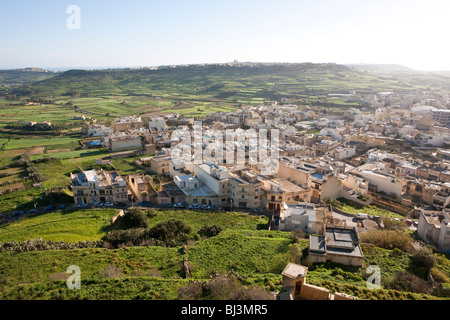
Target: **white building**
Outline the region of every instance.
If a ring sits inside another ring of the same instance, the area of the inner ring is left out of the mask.
[[[166,122],[164,118],[162,117],[156,117],[154,118],[150,118],[148,124],[148,128],[152,130],[164,130],[164,129],[166,126]]]
[[[356,154],[356,148],[354,147],[339,147],[331,151],[331,155],[335,158],[340,160],[354,157]]]

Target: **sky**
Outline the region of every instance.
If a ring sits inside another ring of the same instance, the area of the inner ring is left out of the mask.
[[[234,60],[258,62],[286,62],[399,64],[420,70],[450,70],[450,54],[449,28],[450,0],[318,0],[189,0],[125,0],[92,0],[88,1],[64,0],[18,0],[12,1],[0,0],[0,69],[35,67],[56,69],[77,68],[131,67],[182,64],[230,62]],[[67,10],[72,5],[79,7],[79,15]]]

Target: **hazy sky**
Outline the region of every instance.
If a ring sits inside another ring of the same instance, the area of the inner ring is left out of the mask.
[[[450,0],[367,0],[276,0],[181,1],[177,0],[153,1],[136,0],[116,1],[17,0],[13,1],[1,0],[0,21],[0,69],[31,67],[45,68],[147,66],[190,63],[228,62],[233,60],[263,62],[316,62],[400,64],[422,70],[450,70],[449,35]],[[80,29],[68,29],[66,22],[71,15],[65,11],[69,5],[77,5],[80,9]]]

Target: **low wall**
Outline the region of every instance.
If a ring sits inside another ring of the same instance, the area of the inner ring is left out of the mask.
[[[330,291],[327,289],[312,285],[308,284],[303,284],[301,288],[300,298],[311,300],[329,300],[330,295]]]
[[[337,212],[343,215],[350,217],[356,217],[356,214],[347,212],[336,207],[332,206],[332,210]]]

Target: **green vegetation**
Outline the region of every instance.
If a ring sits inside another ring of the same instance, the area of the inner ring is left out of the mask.
[[[30,239],[42,238],[46,240],[75,242],[87,240],[99,240],[106,232],[105,228],[108,226],[112,217],[117,214],[117,210],[113,209],[93,209],[91,210],[77,210],[75,211],[67,210],[45,213],[30,217],[5,225],[0,226],[0,242],[19,241]]]
[[[371,205],[367,205],[363,206],[357,203],[344,198],[339,198],[334,200],[330,201],[331,200],[325,201],[340,209],[349,213],[362,213],[370,215],[375,215],[383,217],[398,218],[405,218],[402,216],[394,212]]]

